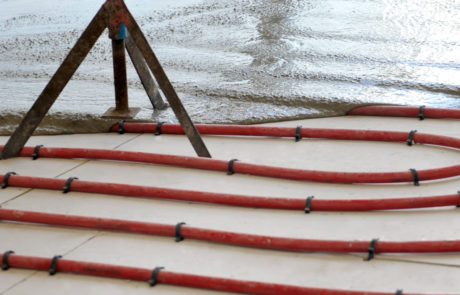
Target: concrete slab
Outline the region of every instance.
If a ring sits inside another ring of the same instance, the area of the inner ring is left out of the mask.
[[[144,295],[156,294],[175,295],[203,294],[204,295],[229,295],[235,293],[217,292],[185,288],[163,285],[157,285],[153,288],[149,286],[147,282],[138,282],[105,278],[101,278],[60,273],[50,277],[46,272],[36,273],[21,284],[1,294],[8,295],[17,295],[30,294],[30,290],[34,290],[35,294],[59,295],[63,294],[72,295],[79,295],[83,294],[92,295],[106,294],[119,295],[129,294]]]
[[[341,116],[339,117],[317,118],[305,120],[298,120],[279,122],[269,123],[265,125],[282,126],[293,126],[302,125],[303,127],[320,128],[362,129],[377,130],[409,131],[415,129],[419,132],[450,136],[460,136],[460,120],[448,119],[426,119],[421,121],[417,118],[367,116]]]
[[[246,280],[254,280],[268,282],[280,282],[286,284],[354,290],[384,291],[393,292],[399,288],[403,288],[405,292],[424,293],[437,292],[441,293],[446,292],[454,293],[460,288],[460,284],[456,278],[460,273],[460,268],[443,267],[374,260],[370,262],[364,262],[361,258],[345,255],[298,253],[264,250],[225,246],[209,243],[204,243],[188,240],[176,244],[171,238],[161,238],[133,236],[128,239],[124,235],[109,233],[97,237],[70,254],[68,259],[78,259],[102,262],[107,261],[114,261],[121,264],[136,265],[148,268],[156,266],[164,266],[167,270],[213,276],[220,276]],[[103,250],[110,247],[111,251]],[[424,284],[429,280],[431,284]]]
[[[14,171],[20,175],[48,177],[55,177],[68,171],[86,162],[86,160],[60,159],[42,158],[35,160],[28,158],[19,157],[0,161],[0,175],[10,171]],[[70,147],[81,146],[89,148],[104,148],[108,149],[117,147],[121,144],[129,141],[136,137],[136,134],[128,134],[122,137],[112,136],[107,136],[95,134],[79,134],[75,135],[43,136],[35,136],[30,138],[25,146],[33,146],[46,143],[47,146],[60,147]],[[8,201],[25,193],[27,193],[28,189],[8,187],[10,188],[0,190],[0,205]],[[5,144],[10,137],[0,136],[0,144]]]
[[[460,223],[454,222],[458,215],[458,209],[419,210],[392,212],[314,212],[308,215],[303,212],[246,208],[181,202],[130,198],[105,195],[98,195],[73,192],[64,195],[59,192],[50,192],[43,190],[35,190],[8,203],[3,208],[10,208],[54,213],[106,217],[159,223],[174,224],[183,221],[192,226],[247,233],[303,238],[324,239],[368,240],[375,238],[389,241],[432,240],[455,239],[457,234],[460,230]]]
[[[0,205],[1,205],[8,201],[25,193],[29,191],[31,189],[19,188],[10,187],[7,189],[0,190]]]
[[[52,257],[59,254],[66,254],[87,241],[96,235],[98,231],[84,231],[61,228],[50,228],[45,226],[41,226],[22,224],[4,222],[0,222],[0,235],[2,238],[0,242],[0,253],[10,250],[16,251],[15,253],[48,257]],[[29,271],[23,270],[12,269],[0,272],[0,294],[4,294],[3,292],[25,281],[30,277],[34,275],[36,271]],[[29,291],[21,294],[30,293],[30,288]]]
[[[2,174],[9,171],[13,171],[21,175],[34,175],[44,177],[54,177],[71,169],[85,162],[85,160],[61,159],[44,158],[40,158],[34,161],[32,158],[21,157],[19,158],[13,158],[5,160],[0,160],[0,171],[2,171]]]
[[[1,275],[0,276],[0,294],[5,294],[7,290],[8,290],[19,284],[35,273],[35,271],[22,270],[16,269],[10,269],[7,271],[2,271]]]
[[[143,164],[102,161],[89,161],[85,165],[77,167],[70,172],[60,176],[64,178],[75,176],[90,181],[110,182],[152,186],[158,186],[184,189],[268,196],[284,196],[304,198],[310,195],[328,198],[364,198],[383,197],[424,196],[457,193],[460,177],[449,179],[426,182],[419,186],[415,186],[411,183],[391,184],[334,184],[278,179],[240,174],[236,174],[229,176],[224,172],[174,167],[150,164]]]
[[[114,148],[123,143],[139,135],[135,134],[124,134],[124,137],[114,136],[106,137],[105,134],[69,134],[67,135],[57,135],[35,136],[31,137],[26,144],[26,146],[34,146],[40,144],[46,145],[52,147],[77,147],[94,148]],[[0,144],[4,144],[8,141],[9,137],[5,136],[0,136]]]
[[[292,139],[280,138],[252,138],[215,136],[205,136],[204,140],[214,159],[229,160],[235,158],[245,162],[266,165],[304,169],[332,171],[406,171],[411,168],[424,169],[448,166],[452,165],[452,158],[458,157],[458,151],[441,147],[422,145],[417,145],[410,147],[405,143],[336,140],[306,139],[296,142]],[[179,155],[196,156],[185,136],[177,135],[168,135],[154,136],[150,134],[144,134],[123,145],[119,149],[132,151]],[[375,155],[379,155],[383,159],[376,162]]]
[[[46,159],[44,158],[35,160],[35,161],[30,158],[14,158],[6,160],[0,160],[0,174],[4,174],[7,172],[13,171],[20,175],[31,176],[50,177],[54,177],[72,169],[77,166],[85,162],[85,160],[76,160],[54,159]],[[5,189],[0,189],[0,205],[4,203],[28,192],[30,189],[22,188],[8,187]]]
[[[27,254],[48,257],[52,257],[55,255],[63,255],[71,251],[76,247],[84,243],[96,235],[98,231],[90,230],[78,230],[66,228],[51,227],[27,224],[23,224],[7,222],[0,222],[0,235],[7,238],[2,239],[0,251],[12,250],[19,254],[29,253]]]
[[[189,204],[181,202],[131,198],[70,192],[64,196],[59,192],[41,190],[35,190],[25,195],[8,203],[3,207],[45,212],[133,220],[169,224],[175,224],[179,222],[186,222],[190,226],[245,233],[286,237],[336,240],[370,240],[376,238],[387,241],[436,240],[444,240],[455,239],[457,234],[460,230],[460,223],[456,222],[459,210],[454,208],[389,212],[350,212],[346,213],[322,212],[314,212],[308,215],[300,211],[295,212],[276,210],[265,210],[201,204]],[[400,260],[423,261],[460,266],[460,254],[446,256],[442,255],[414,255],[408,254],[389,257]],[[125,238],[130,239],[133,235],[127,234]],[[361,258],[367,256],[362,253]]]
[[[271,251],[228,246],[189,240],[174,244],[173,239],[133,234],[126,234],[7,223],[1,222],[0,236],[9,236],[8,240],[0,240],[0,251],[11,249],[25,255],[52,256],[60,252],[68,258],[152,268],[161,264],[173,271],[309,286],[391,292],[402,287],[405,292],[442,293],[456,293],[460,288],[457,278],[460,274],[460,254],[404,255],[377,255],[375,260],[366,263],[361,259],[366,255],[348,254],[344,255]],[[34,190],[25,193],[22,189],[9,188],[0,192],[0,200],[4,207],[38,211],[125,219],[173,224],[183,221],[192,226],[268,235],[304,238],[358,240],[427,240],[456,239],[460,228],[458,211],[455,207],[381,212],[313,212],[307,215],[302,212],[257,209],[71,192],[64,196],[60,191]],[[219,172],[120,162],[47,159],[13,159],[0,162],[0,170],[15,170],[23,175],[66,178],[74,175],[83,180],[111,182],[254,195],[294,197],[304,199],[312,194],[317,198],[341,199],[358,198],[381,198],[451,194],[457,192],[460,184],[460,177],[423,183],[417,187],[410,184],[353,185],[317,183],[274,179],[238,174],[229,176],[224,172]],[[323,140],[303,140],[297,143],[292,139],[254,138],[208,136],[204,139],[214,157],[227,160],[235,158],[249,162],[310,169],[356,171],[387,171],[430,168],[458,164],[458,151],[428,146],[407,147],[405,144]],[[8,289],[5,294],[23,294],[33,290],[50,293],[90,294],[158,292],[162,294],[205,294],[201,291],[163,286],[150,289],[147,284],[60,274],[54,277],[20,271],[7,274],[11,279],[0,276],[0,291]],[[55,146],[84,147],[194,155],[193,149],[184,136],[139,134],[120,135],[112,133],[92,136],[82,135],[32,138],[32,142]],[[276,125],[404,130],[417,129],[421,132],[460,136],[459,122],[452,120],[424,120],[397,118],[340,117],[280,123]]]

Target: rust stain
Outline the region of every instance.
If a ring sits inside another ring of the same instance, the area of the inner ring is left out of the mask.
[[[116,39],[120,30],[120,27],[123,22],[128,28],[131,23],[131,17],[123,1],[124,0],[106,0],[105,7],[107,15],[107,25],[109,29],[109,37],[112,39]]]

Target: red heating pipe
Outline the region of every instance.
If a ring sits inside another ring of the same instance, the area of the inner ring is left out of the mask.
[[[300,138],[315,138],[328,139],[351,140],[386,141],[399,142],[407,142],[409,132],[368,130],[342,129],[310,128],[300,128]],[[195,124],[196,127],[200,134],[205,135],[221,135],[244,136],[288,137],[294,138],[297,130],[297,127],[279,127],[267,126],[245,125],[227,125],[205,124]],[[414,138],[414,142],[422,144],[429,144],[455,148],[460,148],[460,139],[446,136],[419,133],[415,133]],[[124,132],[143,133],[154,133],[157,127],[157,123],[136,123],[124,122],[122,124]],[[161,124],[161,133],[170,134],[184,134],[182,127],[178,124]],[[116,124],[111,127],[111,131],[117,131],[120,125]]]
[[[170,285],[219,291],[224,291],[244,294],[267,295],[392,295],[396,292],[378,292],[356,291],[332,289],[305,287],[272,283],[222,278],[197,275],[160,270],[156,277],[156,283]],[[71,260],[60,258],[57,262],[56,268],[57,272],[78,274],[131,280],[148,282],[151,278],[152,274],[152,269],[141,268],[107,264]],[[52,258],[47,258],[18,255],[13,253],[8,255],[8,265],[12,268],[29,269],[47,271],[50,269]],[[410,293],[403,293],[409,295]]]
[[[233,165],[233,172],[238,173],[285,179],[335,183],[387,183],[410,182],[414,181],[414,176],[410,171],[394,172],[336,172],[287,168],[245,163],[237,160]],[[229,162],[215,159],[185,156],[111,150],[75,148],[55,148],[41,147],[38,153],[40,157],[59,158],[75,158],[109,160],[138,162],[201,169],[217,171],[227,171]],[[441,168],[422,170],[418,170],[418,180],[421,181],[439,179],[453,177],[460,175],[460,165],[455,165]],[[460,148],[460,139],[445,137],[440,137],[446,141],[443,145],[448,146],[448,142],[455,146],[456,148]],[[18,156],[28,157],[32,156],[35,147],[24,147]],[[0,151],[3,147],[4,146],[0,146]]]
[[[420,112],[420,107],[400,106],[396,106],[379,105],[375,106],[368,106],[358,107],[353,109],[346,114],[351,115],[381,116],[409,117],[419,117],[421,113]],[[423,117],[427,118],[450,119],[460,119],[460,109],[450,109],[422,107],[422,113]]]
[[[155,198],[199,202],[257,208],[295,210],[304,210],[306,205],[306,199],[239,195],[176,189],[133,185],[112,183],[105,183],[85,181],[75,179],[71,183],[71,190],[80,192],[106,194],[137,197]],[[348,200],[334,199],[330,199],[324,200],[316,198],[311,200],[311,205],[310,209],[313,211],[359,211],[405,209],[448,206],[456,206],[460,204],[460,193],[455,194],[423,197],[394,198],[388,199],[352,199]],[[10,175],[8,181],[9,186],[16,187],[61,190],[64,187],[66,180],[62,179]],[[0,175],[0,179],[4,179],[4,175]]]
[[[180,236],[186,239],[192,239],[234,245],[268,249],[292,251],[346,252],[358,252],[367,253],[370,245],[369,241],[318,240],[267,236],[239,233],[192,227],[184,224],[180,229]],[[170,225],[115,219],[79,216],[6,209],[0,209],[0,219],[11,221],[93,229],[145,234],[176,237],[176,229],[179,225]],[[460,240],[444,241],[410,241],[398,242],[378,241],[375,248],[375,253],[427,253],[460,252]]]
[[[272,177],[323,182],[356,183],[376,183],[409,182],[413,180],[411,172],[363,173],[331,172],[281,168],[235,162],[234,167],[236,172]],[[301,128],[300,133],[301,138],[324,138],[328,139],[384,141],[407,142],[409,132],[362,130],[310,128]],[[209,135],[265,136],[280,137],[293,137],[296,133],[296,127],[276,127],[233,125],[201,125],[196,125],[200,134]],[[419,133],[415,133],[413,139],[415,143],[435,145],[460,149],[460,139],[452,137]],[[460,175],[460,164],[443,168],[420,171],[419,180],[432,180]],[[130,123],[124,122],[122,126],[125,132],[154,132],[157,127],[157,123]],[[173,134],[185,134],[179,124],[163,124],[161,127],[162,133]],[[117,131],[120,125],[114,125],[110,130]]]

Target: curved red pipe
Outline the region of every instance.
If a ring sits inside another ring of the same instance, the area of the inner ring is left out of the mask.
[[[409,132],[368,130],[340,129],[310,128],[300,128],[300,136],[303,138],[315,138],[328,139],[351,140],[386,141],[399,142],[406,142],[408,138]],[[297,127],[280,127],[264,126],[242,125],[225,125],[203,124],[196,124],[195,126],[201,135],[221,135],[244,136],[288,137],[294,138],[296,133]],[[415,133],[413,138],[416,143],[436,145],[460,149],[460,139],[452,137],[428,134],[420,133]],[[154,133],[157,127],[157,123],[137,123],[123,122],[123,128],[124,132],[145,133]],[[161,129],[163,134],[184,134],[182,127],[178,124],[162,124]],[[118,125],[113,125],[110,131],[118,131]]]
[[[381,116],[408,117],[419,117],[420,113],[420,107],[400,106],[394,106],[378,105],[376,106],[368,106],[358,107],[353,109],[346,114],[351,115]],[[431,108],[427,107],[423,107],[422,111],[425,118],[450,119],[460,119],[460,109]]]
[[[112,183],[105,183],[85,181],[75,179],[71,183],[71,190],[80,192],[117,195],[137,197],[166,199],[210,203],[246,207],[273,209],[296,210],[304,210],[306,205],[306,199],[239,195],[176,189],[133,185]],[[347,200],[335,199],[324,200],[316,198],[311,200],[311,211],[361,211],[380,210],[407,209],[448,206],[455,206],[460,204],[460,194],[457,194],[421,197],[393,198],[389,199],[351,199]],[[19,187],[44,189],[61,190],[65,184],[66,180],[60,179],[11,175],[8,181],[8,186]],[[0,179],[4,179],[4,175],[0,175]]]
[[[293,251],[348,252],[362,252],[367,253],[370,243],[369,241],[356,241],[322,240],[291,238],[268,236],[230,232],[199,228],[183,225],[180,231],[181,236],[186,239],[192,239],[226,244],[259,248]],[[18,210],[4,209],[0,208],[0,219],[12,221],[72,227],[135,233],[176,237],[176,225],[168,225],[136,221],[57,214]],[[429,253],[452,252],[460,252],[460,240],[452,240],[448,241],[414,241],[396,242],[380,241],[376,244],[375,253]]]
[[[236,162],[234,167],[236,172],[270,177],[285,178],[299,180],[306,180],[322,182],[357,183],[376,183],[409,182],[414,180],[411,172],[366,173],[330,172],[280,168]],[[409,132],[362,130],[310,128],[301,128],[300,132],[301,138],[318,138],[348,140],[361,140],[407,142]],[[294,137],[297,127],[276,127],[233,125],[197,125],[196,127],[200,134],[209,135],[261,136],[284,137]],[[415,143],[435,145],[460,149],[460,139],[452,137],[419,133],[415,133],[413,139]],[[456,176],[460,175],[460,165],[456,165],[442,168],[419,171],[419,180],[431,180]],[[128,123],[124,122],[123,127],[124,132],[155,132],[157,123]],[[163,124],[161,127],[162,133],[173,134],[185,134],[179,124]],[[120,125],[113,125],[111,131],[117,131]]]
[[[410,171],[394,172],[336,172],[287,168],[245,163],[237,160],[233,165],[233,172],[261,176],[285,179],[335,183],[386,183],[409,182],[415,181],[413,175]],[[42,147],[39,151],[39,157],[62,158],[76,158],[125,161],[147,163],[201,169],[217,171],[227,171],[229,162],[221,160],[206,158],[148,153],[110,150],[96,149],[68,148],[54,148]],[[441,168],[422,170],[418,170],[418,177],[419,181],[439,179],[453,177],[460,175],[460,165],[455,165]],[[24,147],[18,156],[28,157],[33,155],[34,147]],[[460,146],[460,139],[450,138],[446,137],[449,142],[456,143]],[[0,146],[0,151],[3,147],[4,146]]]
[[[156,278],[156,283],[186,287],[220,291],[224,291],[244,294],[265,295],[393,295],[395,292],[378,292],[358,291],[305,287],[272,283],[231,279],[189,274],[160,270]],[[57,262],[56,272],[69,273],[103,277],[142,281],[146,282],[150,280],[152,273],[152,269],[140,268],[72,260],[61,258]],[[9,254],[8,259],[9,266],[13,268],[28,269],[48,271],[51,264],[52,258],[47,258]],[[403,293],[409,295],[411,293]]]

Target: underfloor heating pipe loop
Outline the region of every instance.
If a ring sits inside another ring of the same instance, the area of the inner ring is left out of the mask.
[[[331,183],[389,183],[414,182],[414,177],[410,170],[393,172],[343,172],[297,169],[247,163],[239,161],[233,163],[232,172],[259,176],[284,179]],[[154,164],[188,168],[202,169],[206,170],[228,172],[228,166],[229,162],[222,160],[207,158],[162,154],[113,150],[74,148],[63,148],[41,147],[40,152],[40,157],[47,158],[69,158],[123,161]],[[446,167],[422,170],[417,170],[419,181],[423,181],[448,178],[460,175],[460,164]],[[456,148],[460,148],[460,139],[449,137],[416,133],[413,139],[418,143],[425,143]],[[370,138],[380,132],[376,131],[357,131],[352,131],[357,137]],[[406,142],[407,134],[403,132],[390,132],[392,140]],[[18,156],[30,157],[35,147],[24,147]]]
[[[339,129],[305,128],[277,127],[234,125],[196,125],[199,132],[205,135],[225,135],[291,137],[293,133],[299,132],[301,138],[324,138],[328,139],[384,141],[405,142],[411,145],[415,142],[419,144],[427,144],[460,149],[460,139],[452,137],[419,133],[412,131],[408,132],[363,130]],[[380,183],[403,182],[415,182],[412,170],[401,172],[373,173],[360,173],[319,171],[283,168],[251,164],[240,162],[235,167],[234,172],[271,177],[337,183]],[[437,169],[420,170],[418,176],[421,181],[452,177],[460,175],[460,165],[456,165]],[[157,125],[153,123],[125,123],[126,132],[153,132]],[[184,134],[181,126],[177,124],[166,124],[162,127],[164,133],[175,134]],[[216,168],[211,170],[223,170],[223,168]]]
[[[366,106],[358,107],[353,109],[346,114],[351,115],[379,116],[406,117],[413,117],[418,118],[423,121],[424,118],[447,119],[460,119],[460,109],[433,108],[422,106],[417,107],[405,106],[398,106],[379,105],[375,106]]]
[[[409,209],[450,206],[458,206],[460,202],[460,195],[459,191],[453,194],[433,196],[377,199],[373,198],[365,199],[326,199],[310,196],[305,199],[282,197],[271,197],[208,192],[168,188],[125,184],[96,182],[80,180],[73,177],[71,184],[71,191],[78,192],[115,195],[133,197],[176,200],[190,202],[197,202],[253,208],[292,210],[304,211],[306,213],[317,211],[363,211]],[[69,180],[62,179],[13,175],[8,175],[8,183],[10,187],[30,188],[56,190],[61,190],[69,185]],[[7,175],[0,175],[1,180]]]
[[[307,251],[322,252],[361,253],[368,253],[369,247],[369,241],[343,240],[323,240],[283,237],[240,233],[195,227],[181,223],[180,230],[180,236],[185,240],[189,239],[224,244],[264,249],[305,252]],[[106,230],[121,232],[171,237],[177,238],[177,225],[161,224],[146,222],[105,218],[58,214],[0,208],[0,219],[5,221],[22,222],[26,223],[50,225],[89,229]],[[385,241],[379,240],[374,249],[374,253],[447,253],[460,252],[460,240],[424,241]]]
[[[278,137],[292,138],[293,134],[299,133],[299,137],[303,139],[307,138],[324,139],[355,140],[380,141],[401,142],[407,142],[409,130],[407,132],[397,131],[371,130],[347,129],[313,128],[284,127],[264,126],[242,125],[195,124],[197,130],[203,135],[251,136]],[[422,133],[414,134],[414,141],[420,144],[425,144],[436,145],[460,149],[460,139],[452,137]],[[134,133],[154,133],[157,127],[157,123],[146,123],[124,122],[124,128],[125,132]],[[184,134],[182,127],[178,124],[172,124],[168,123],[162,125],[162,133],[167,134]],[[118,125],[114,125],[110,130],[114,132],[118,130]]]
[[[60,258],[57,264],[57,273],[68,273],[92,276],[122,279],[145,282],[149,282],[152,277],[153,271],[157,270],[155,277],[155,282],[152,286],[160,284],[219,291],[231,292],[239,294],[268,295],[389,295],[402,294],[401,289],[391,292],[381,292],[359,291],[297,286],[291,285],[241,280],[173,272],[157,267],[153,270],[144,268],[80,261]],[[48,271],[53,259],[40,257],[19,255],[10,253],[8,259],[8,263],[11,268]],[[404,295],[415,295],[410,293],[404,293]]]

